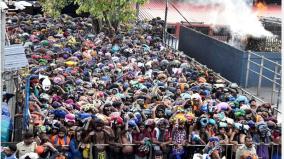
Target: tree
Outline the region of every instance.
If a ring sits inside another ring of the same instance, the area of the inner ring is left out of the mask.
[[[129,20],[133,20],[135,17],[135,5],[137,2],[140,6],[141,5],[147,2],[147,0],[41,0],[39,1],[43,7],[43,11],[47,14],[55,18],[59,16],[62,9],[66,6],[73,3],[79,5],[79,7],[76,12],[77,14],[82,13],[89,13],[94,17],[95,21],[99,21],[102,22],[111,28],[117,29],[117,28],[121,22],[128,22]]]

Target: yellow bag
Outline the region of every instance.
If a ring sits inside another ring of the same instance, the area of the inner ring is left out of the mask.
[[[90,156],[90,144],[86,144],[85,148],[83,150],[83,157],[84,159],[88,159]]]
[[[101,152],[98,152],[98,159],[106,159],[105,151]]]

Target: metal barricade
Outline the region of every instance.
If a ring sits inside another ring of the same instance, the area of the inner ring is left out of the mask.
[[[281,159],[281,144],[275,144],[273,143],[269,144],[259,143],[255,143],[254,146],[257,152],[257,154],[259,158],[273,159]],[[221,154],[221,158],[225,157],[225,159],[235,159],[236,152],[236,148],[243,145],[239,144],[237,145],[229,144],[221,144],[222,150]],[[202,155],[202,151],[205,147],[207,145],[191,145],[189,144],[184,146],[185,152],[185,157],[183,158],[193,158],[194,155],[199,156],[196,154],[198,154]],[[10,144],[18,144],[15,142],[2,142],[1,145],[3,147],[7,146]],[[111,146],[108,144],[92,144],[93,148],[95,146]],[[122,146],[136,146],[136,149],[138,145],[134,144],[122,144]],[[154,153],[150,154],[152,154],[147,156],[148,158],[152,158],[154,157]],[[169,154],[171,154],[171,149],[173,145],[174,144],[169,144],[170,150]],[[132,154],[129,154],[133,156],[135,155],[135,151],[134,150]],[[110,154],[107,149],[106,151],[108,155],[109,154]],[[260,153],[264,151],[267,151],[267,153]],[[152,145],[152,149],[153,147],[155,145]],[[234,146],[236,146],[235,148],[234,150]]]
[[[164,44],[168,47],[173,49],[176,50],[178,49],[178,39],[174,36],[171,34],[167,32],[165,32],[164,37],[165,35],[164,40]]]
[[[245,88],[250,90],[251,92],[255,92],[257,97],[258,96],[263,96],[264,100],[268,101],[269,100],[272,105],[276,105],[277,109],[281,102],[281,71],[282,65],[277,62],[275,62],[269,59],[252,52],[248,52],[248,59],[246,76],[245,81]],[[254,87],[249,87],[249,80],[250,78],[254,78],[257,77],[257,84],[256,88]],[[263,82],[269,83],[273,86],[263,86]],[[262,93],[266,93],[270,91],[270,95],[266,94],[260,94]]]

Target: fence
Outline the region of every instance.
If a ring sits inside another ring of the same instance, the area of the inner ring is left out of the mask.
[[[248,52],[248,59],[246,75],[245,84],[245,88],[249,89],[248,84],[249,85],[253,87],[249,90],[253,90],[254,86],[248,82],[253,81],[254,81],[254,84],[258,83],[257,84],[255,91],[257,96],[263,96],[267,101],[270,100],[270,103],[276,105],[277,107],[281,103],[280,99],[281,95],[281,66],[276,60],[276,62],[257,54],[252,52]],[[263,86],[263,82],[264,82],[272,83],[267,85],[272,87]],[[249,79],[249,78],[253,78],[254,79]]]
[[[165,32],[164,37],[165,35],[164,40],[164,44],[168,47],[173,48],[175,50],[179,49],[178,48],[178,39],[174,36],[171,34],[167,32]]]
[[[254,145],[257,151],[258,152],[265,149],[268,153],[258,153],[258,158],[273,159],[281,159],[281,144],[273,144],[275,143],[269,144],[259,144],[255,143]],[[184,146],[185,152],[185,158],[194,158],[194,156],[199,156],[198,154],[202,155],[203,154],[202,150],[204,149],[206,145],[192,145],[188,144]],[[236,148],[240,146],[241,146],[241,144],[237,145],[229,144],[221,144],[222,149],[221,156],[221,157],[225,157],[227,159],[234,159],[236,154],[235,153]],[[153,156],[155,156],[153,148],[154,144],[153,144],[151,149],[150,147],[150,152],[147,157],[150,159],[155,157]],[[170,152],[168,153],[166,159],[171,158],[171,153],[173,145],[174,144],[169,144],[168,147],[169,145]],[[106,151],[107,157],[109,154],[109,158],[114,158],[113,154],[108,148]],[[3,142],[2,141],[1,146],[6,146],[9,144],[17,144],[14,142]],[[92,147],[99,146],[109,146],[109,144],[92,144],[91,148]],[[140,145],[132,144],[124,144],[121,146],[133,146],[136,148]],[[127,156],[134,156],[135,154],[135,150],[132,154],[128,154]],[[3,156],[5,155],[1,154],[1,158],[5,157]],[[123,158],[123,155],[119,157]],[[114,154],[117,155],[119,154]]]

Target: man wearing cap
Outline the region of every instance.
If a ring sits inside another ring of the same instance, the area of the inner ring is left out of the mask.
[[[250,156],[252,159],[257,159],[258,157],[256,153],[256,150],[253,144],[253,141],[251,136],[246,136],[245,139],[245,144],[239,147],[236,152],[236,159],[246,159],[248,157]],[[244,157],[246,156],[246,158]]]

